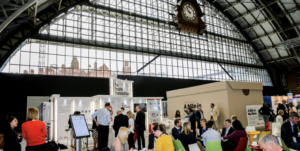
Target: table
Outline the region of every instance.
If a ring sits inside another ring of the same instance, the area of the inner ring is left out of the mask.
[[[262,151],[262,150],[259,146],[255,146],[249,145],[248,147],[253,151],[253,150],[257,150]]]
[[[257,131],[253,131],[251,132],[247,132],[247,136],[248,135],[250,140],[250,144],[252,144],[254,135],[260,134],[262,132]]]

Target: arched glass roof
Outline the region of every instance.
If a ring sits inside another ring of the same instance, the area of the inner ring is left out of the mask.
[[[179,31],[174,27],[173,18],[174,13],[173,8],[177,1],[173,0],[100,0],[87,2],[72,8],[67,12],[62,14],[56,18],[49,24],[41,28],[39,34],[33,36],[21,45],[11,56],[2,68],[2,72],[34,74],[100,77],[107,77],[110,75],[133,75],[152,76],[176,78],[228,81],[263,82],[264,85],[271,86],[272,84],[267,71],[259,59],[252,46],[223,13],[219,12],[216,8],[205,1],[197,1],[205,14],[203,20],[207,25],[206,32],[201,36]]]

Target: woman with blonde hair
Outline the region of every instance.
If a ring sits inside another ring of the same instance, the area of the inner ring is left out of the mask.
[[[127,144],[128,134],[128,128],[124,127],[121,127],[119,130],[117,138],[114,140],[111,146],[110,151],[128,151],[133,151],[133,148],[132,148],[129,150],[128,143]]]
[[[129,120],[128,125],[128,134],[129,132],[128,140],[129,148],[131,148],[135,149],[133,136],[134,134],[134,117],[132,112],[130,111],[128,111],[127,114]]]
[[[283,120],[282,116],[284,115],[284,111],[283,110],[279,110],[278,113],[277,117],[276,118],[276,123],[280,123],[281,126],[283,124]]]
[[[47,135],[47,133],[45,123],[39,120],[39,110],[36,108],[29,108],[28,111],[27,116],[27,120],[26,122],[22,124],[22,132],[23,136],[27,143],[26,147],[26,151],[40,151],[45,150],[46,144],[45,139]]]
[[[197,142],[196,141],[195,137],[193,137],[195,132],[191,132],[190,124],[187,122],[186,122],[183,124],[183,128],[181,134],[179,134],[179,138],[177,139],[179,139],[186,150],[189,150],[188,145],[188,144],[192,144]]]
[[[200,140],[201,145],[203,145],[203,141],[201,141],[201,138],[204,133],[208,130],[206,127],[207,120],[204,118],[200,120],[201,129],[199,130],[199,134],[197,131],[198,140]]]

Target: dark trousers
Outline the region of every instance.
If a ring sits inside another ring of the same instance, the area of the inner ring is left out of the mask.
[[[145,148],[145,143],[144,130],[137,130],[137,136],[138,146],[138,150],[139,150],[143,149],[141,147],[141,140],[142,142],[142,147]]]
[[[129,149],[133,148],[134,149],[135,149],[133,135],[135,134],[130,132],[128,138]]]
[[[300,150],[300,143],[291,142],[290,145],[293,149]]]
[[[197,121],[197,128],[200,129],[201,129],[200,121],[201,120]]]
[[[221,141],[223,142],[221,143],[223,151],[232,151],[237,147],[237,143],[236,143],[233,141],[229,140],[225,142]]]
[[[98,135],[98,147],[100,151],[102,150],[102,148],[108,147],[108,143],[109,131],[109,126],[106,126],[100,125],[97,127]]]
[[[46,144],[41,144],[43,145],[31,146],[26,146],[26,149],[24,150],[29,151],[42,151],[46,150]]]

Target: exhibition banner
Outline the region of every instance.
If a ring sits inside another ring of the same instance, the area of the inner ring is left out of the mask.
[[[130,96],[130,82],[128,81],[122,80],[115,78],[113,80],[113,94],[115,95]]]
[[[261,105],[248,105],[250,106],[246,106],[246,107],[248,126],[252,126],[259,127],[264,126],[265,122],[264,124],[263,116],[259,113],[259,109],[263,106]]]
[[[271,96],[272,106],[273,109],[275,114],[277,113],[277,111],[278,105],[282,103],[282,100],[286,100],[287,102],[291,101],[289,102],[294,102],[292,101],[293,97],[291,96]]]
[[[188,102],[184,102],[184,111],[187,116],[188,114],[187,108],[188,110],[188,108],[192,108],[194,110],[198,110],[198,107],[201,107],[201,104],[200,104],[195,101],[192,101]]]

